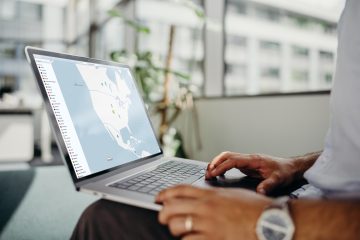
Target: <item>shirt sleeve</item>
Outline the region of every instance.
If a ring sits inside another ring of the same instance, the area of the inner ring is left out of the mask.
[[[313,166],[305,174],[305,178],[314,186],[318,188],[327,196],[351,196],[360,197],[360,33],[358,24],[360,23],[360,1],[356,0],[347,0],[340,22],[341,25],[338,32],[338,47],[336,69],[330,103],[330,110],[331,116],[330,127],[326,138],[324,150],[322,154]]]

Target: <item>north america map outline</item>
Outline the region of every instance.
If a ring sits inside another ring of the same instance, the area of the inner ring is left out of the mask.
[[[150,155],[150,153],[144,150],[137,152],[135,146],[142,141],[131,135],[133,134],[128,124],[129,120],[128,110],[132,103],[130,97],[131,92],[125,81],[121,79],[119,72],[115,70],[115,81],[113,81],[108,77],[107,72],[108,68],[94,65],[76,64],[76,66],[80,74],[88,89],[93,107],[94,112],[95,112],[112,139],[123,149],[129,151],[137,157],[140,158],[146,157]],[[124,140],[122,134],[125,129],[129,134],[129,139]]]

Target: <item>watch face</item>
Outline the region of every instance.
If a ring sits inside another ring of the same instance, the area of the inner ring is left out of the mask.
[[[275,230],[272,228],[267,227],[263,226],[262,229],[262,233],[265,238],[265,239],[270,240],[281,240],[285,239],[286,235],[286,232],[279,231]]]
[[[285,221],[278,214],[268,215],[267,217],[262,224],[262,232],[265,237],[265,239],[272,240],[281,240],[285,239],[287,231],[287,229]]]
[[[261,236],[260,239],[271,240],[286,240],[291,239],[294,231],[294,227],[292,221],[289,216],[283,211],[279,209],[271,209],[264,212],[260,219],[259,223],[257,227],[258,236]]]
[[[286,219],[287,221],[287,216],[284,215],[282,211],[274,211],[274,213],[273,214],[269,214],[264,220],[264,222],[275,226],[281,230],[281,228],[282,228],[286,229],[287,225],[288,225]]]

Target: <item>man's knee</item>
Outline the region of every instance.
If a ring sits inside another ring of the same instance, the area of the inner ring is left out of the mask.
[[[109,204],[113,204],[111,202],[104,200],[100,200],[93,203],[85,209],[81,216],[79,220],[79,222],[89,224],[98,224],[98,222],[102,222],[102,220],[107,218],[107,217],[111,216],[110,211]]]
[[[172,239],[172,238],[167,228],[159,224],[157,220],[157,212],[105,200],[99,200],[90,205],[83,213],[74,231],[72,239],[132,239]]]
[[[93,203],[85,209],[80,218],[73,232],[71,239],[97,239],[105,237],[110,237],[106,234],[109,234],[105,231],[111,226],[116,223],[113,222],[111,211],[111,202],[104,200],[100,200]],[[107,225],[110,221],[110,226]]]

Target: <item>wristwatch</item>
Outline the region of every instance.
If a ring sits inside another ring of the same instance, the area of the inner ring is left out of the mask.
[[[289,212],[288,204],[289,198],[287,197],[281,197],[274,200],[263,212],[257,222],[256,231],[257,236],[259,240],[291,240],[293,237],[295,229],[292,219]]]

